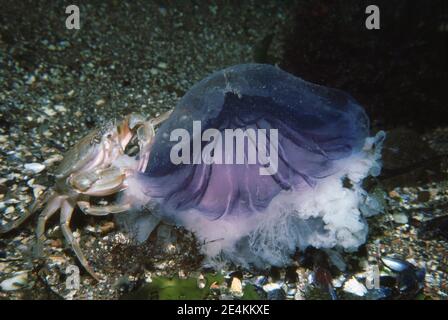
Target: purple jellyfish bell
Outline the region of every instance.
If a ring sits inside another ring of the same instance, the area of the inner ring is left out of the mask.
[[[158,204],[153,214],[166,221],[180,225],[193,232],[204,244],[203,249],[210,262],[225,259],[246,266],[253,264],[259,267],[287,264],[296,250],[312,246],[319,248],[341,247],[352,251],[366,241],[367,227],[364,217],[377,213],[381,210],[377,202],[364,191],[361,185],[363,179],[370,175],[377,176],[380,171],[380,151],[385,132],[380,132],[374,137],[369,137],[369,121],[362,107],[349,95],[341,91],[309,83],[274,66],[261,64],[241,64],[213,73],[192,87],[179,102],[170,117],[157,131],[146,171],[137,175],[127,190],[128,197],[139,193],[140,204]],[[130,218],[140,231],[144,224],[151,225],[147,217]]]

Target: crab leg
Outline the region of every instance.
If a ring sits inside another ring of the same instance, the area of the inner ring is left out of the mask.
[[[82,252],[77,239],[74,236],[70,228],[70,223],[73,212],[75,205],[74,203],[67,199],[68,200],[63,201],[61,208],[60,223],[62,232],[66,240],[71,246],[77,257],[79,261],[92,277],[98,281],[101,279],[98,276],[90,266],[83,253]]]
[[[53,195],[48,202],[44,209],[40,214],[38,218],[38,223],[36,229],[36,252],[38,256],[41,256],[42,250],[42,244],[44,239],[45,227],[47,220],[53,215],[54,215],[61,206],[64,197],[57,195]]]

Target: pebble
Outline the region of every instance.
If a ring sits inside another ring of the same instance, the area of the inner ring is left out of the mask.
[[[102,106],[107,102],[103,99],[100,99],[96,101],[95,104],[97,106]]]
[[[64,257],[52,255],[53,256],[48,257],[49,261],[50,260],[52,264],[58,265],[62,265],[67,262],[65,258]]]
[[[198,277],[197,281],[197,285],[199,289],[204,289],[206,285],[206,280],[205,278],[201,273]]]
[[[12,206],[8,206],[10,207],[7,207],[4,213],[6,215],[7,215],[11,214],[15,212],[15,208]]]
[[[33,172],[34,173],[38,173],[42,172],[45,168],[45,165],[38,163],[28,163],[24,165],[25,169]]]
[[[159,62],[157,66],[158,68],[163,69],[167,69],[168,66],[167,63],[163,62]]]
[[[27,85],[31,85],[36,81],[36,77],[33,75],[29,77],[26,82]]]
[[[242,283],[240,279],[236,277],[233,277],[229,291],[232,295],[233,296],[239,298],[243,296],[243,292]]]
[[[188,278],[187,275],[186,275],[184,270],[179,270],[178,275],[179,279],[183,279],[184,280]]]
[[[148,283],[152,283],[153,279],[152,281],[152,276],[151,272],[147,271],[146,273],[145,271],[145,282]]]
[[[274,283],[269,283],[263,286],[263,290],[268,293],[269,292],[274,290],[278,290],[281,289],[282,285],[282,284],[276,282]]]
[[[284,283],[278,282],[274,282],[276,283],[269,283],[263,286],[263,290],[267,293],[267,299],[270,300],[280,300],[285,298],[285,293],[282,288],[283,284]]]
[[[346,281],[343,287],[344,292],[350,293],[359,296],[364,296],[367,292],[367,288],[361,283],[354,278],[351,278],[347,281]]]
[[[408,222],[408,218],[406,214],[402,213],[397,213],[393,214],[393,219],[395,223],[402,224],[407,224]]]
[[[343,284],[346,279],[344,275],[339,276],[338,278],[334,278],[332,281],[332,283],[333,287],[338,288],[342,287]]]
[[[54,110],[48,107],[44,107],[43,110],[44,113],[50,117],[51,117],[57,114],[58,113]]]
[[[5,280],[0,283],[0,289],[4,291],[11,291],[18,290],[22,288],[27,285],[28,279],[28,275],[27,271],[20,271],[13,274],[13,277],[9,278]]]
[[[393,190],[389,192],[389,197],[396,199],[400,199],[401,197],[399,193],[397,191]]]
[[[60,105],[62,104],[58,105],[55,105],[54,107],[56,111],[63,113],[65,113],[67,110],[64,105]]]

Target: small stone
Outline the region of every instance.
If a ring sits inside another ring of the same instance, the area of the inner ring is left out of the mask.
[[[58,113],[54,110],[48,107],[44,107],[43,110],[43,112],[47,115],[51,117],[57,114]]]
[[[344,275],[339,276],[338,278],[334,278],[332,281],[332,283],[333,287],[338,288],[342,287],[343,284],[346,279]]]
[[[362,284],[354,278],[352,278],[345,282],[343,289],[345,292],[353,294],[359,296],[364,296],[367,292],[367,288]]]
[[[22,271],[14,273],[13,277],[9,278],[5,280],[0,283],[0,289],[4,291],[11,291],[18,290],[26,286],[28,281],[28,275],[27,271]]]
[[[33,75],[29,77],[26,82],[27,85],[31,85],[36,81],[36,77]]]
[[[397,191],[393,190],[389,192],[389,197],[396,199],[400,199],[401,197],[399,193]]]
[[[0,135],[0,143],[4,143],[7,142],[8,138],[8,136],[4,135]]]
[[[51,262],[53,264],[57,265],[61,265],[67,262],[64,258],[64,257],[53,255],[51,256],[48,257],[48,258]],[[61,244],[62,246],[62,243]]]
[[[60,104],[59,105],[55,105],[54,107],[57,112],[65,113],[67,110],[64,105]]]
[[[13,206],[10,206],[6,208],[5,213],[7,215],[14,213],[15,209]]]
[[[233,277],[229,291],[234,297],[242,297],[243,295],[242,283],[241,280],[236,277]]]
[[[277,283],[269,283],[263,286],[263,290],[266,292],[269,292],[273,290],[277,290],[281,289],[281,284]]]
[[[286,297],[285,293],[282,288],[283,284],[284,283],[277,282],[275,283],[269,283],[263,286],[263,290],[267,293],[267,299],[270,300],[282,300]]]
[[[198,276],[197,283],[199,289],[204,289],[206,285],[206,281],[205,277],[201,274]]]
[[[51,137],[53,134],[53,133],[47,130],[43,132],[43,135],[47,138]]]
[[[103,99],[100,99],[96,101],[95,104],[97,106],[102,106],[107,102]]]
[[[406,214],[402,213],[397,213],[393,214],[393,219],[395,223],[400,224],[407,224],[408,222],[408,218]]]
[[[167,63],[163,62],[159,62],[157,66],[159,67],[157,68],[163,69],[167,69],[168,66]]]
[[[152,280],[152,276],[151,272],[146,272],[145,275],[145,281],[146,283],[150,283],[154,280]]]
[[[45,168],[45,165],[38,163],[28,163],[24,165],[25,169],[33,172],[34,173],[38,173],[42,172]]]

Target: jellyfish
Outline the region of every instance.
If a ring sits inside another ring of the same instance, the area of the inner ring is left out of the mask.
[[[215,72],[198,82],[180,99],[168,120],[164,122],[156,133],[146,168],[132,177],[123,196],[134,203],[135,213],[117,216],[120,224],[143,242],[160,219],[194,232],[209,263],[228,261],[244,266],[265,267],[269,265],[283,266],[289,264],[294,253],[307,247],[326,248],[338,247],[350,251],[355,250],[366,241],[368,230],[366,218],[382,211],[378,201],[363,188],[363,179],[381,174],[381,146],[386,134],[381,131],[373,136],[369,136],[369,120],[363,108],[348,93],[307,82],[275,66],[263,64],[240,64]],[[267,156],[276,156],[276,168],[267,174],[260,174],[269,164],[261,158],[252,158],[250,152],[254,150]],[[181,150],[183,162],[173,161],[173,150]],[[149,204],[154,208],[148,216],[137,209]],[[185,133],[182,141],[172,132]],[[237,140],[243,144],[229,143]],[[232,131],[234,136],[225,134]]]

